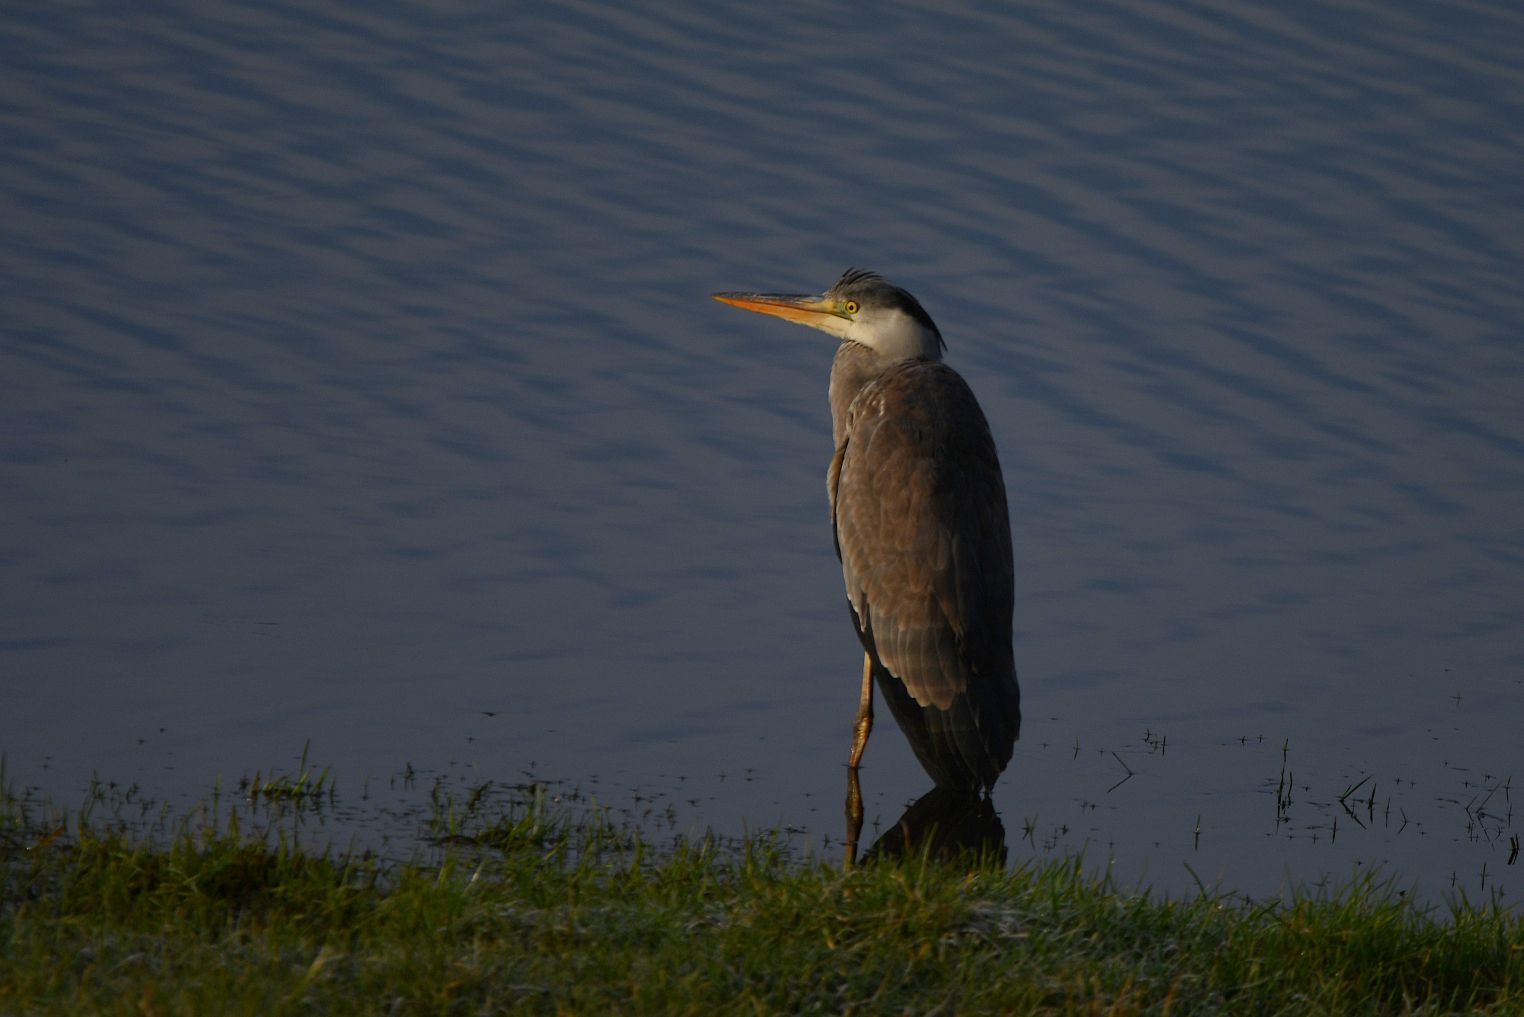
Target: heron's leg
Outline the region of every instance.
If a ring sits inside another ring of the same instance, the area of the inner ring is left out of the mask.
[[[872,728],[873,713],[872,696],[872,657],[865,652],[859,708],[854,726],[854,737],[849,762],[849,768],[855,771],[859,764]]]
[[[872,658],[865,652],[859,708],[854,725],[854,735],[848,770],[848,791],[845,806],[845,813],[847,822],[844,866],[848,871],[855,865],[858,842],[864,816],[858,768],[872,727]]]
[[[843,861],[845,870],[850,871],[855,866],[858,843],[864,815],[858,770],[856,765],[848,768],[848,790],[845,807],[846,824],[846,841]]]

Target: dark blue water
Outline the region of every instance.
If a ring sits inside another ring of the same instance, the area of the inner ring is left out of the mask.
[[[1008,11],[808,4],[783,17],[736,3],[639,12],[612,5],[223,5],[21,4],[0,15],[0,743],[10,780],[70,802],[93,772],[176,798],[310,752],[353,786],[412,766],[489,781],[538,776],[679,807],[681,824],[836,836],[859,664],[825,516],[830,339],[708,302],[713,289],[821,290],[850,264],[878,270],[913,291],[937,321],[991,420],[1006,470],[1017,549],[1017,654],[1028,720],[997,798],[1017,861],[1081,850],[1124,880],[1187,893],[1201,880],[1257,895],[1377,867],[1425,895],[1518,896],[1511,780],[1524,776],[1524,285],[1524,17],[1508,4],[1093,5]],[[888,823],[927,783],[896,730],[883,724],[863,772],[871,818]]]

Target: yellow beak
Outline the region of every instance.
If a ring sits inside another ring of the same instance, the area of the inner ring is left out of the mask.
[[[747,310],[778,317],[808,325],[817,325],[821,316],[827,315],[850,318],[841,308],[837,301],[821,295],[799,295],[723,292],[712,294],[713,299]]]

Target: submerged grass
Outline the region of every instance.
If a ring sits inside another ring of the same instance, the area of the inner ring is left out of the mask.
[[[1208,894],[1180,901],[1127,893],[1086,875],[1080,860],[1018,869],[917,859],[872,864],[851,872],[790,856],[771,843],[678,843],[659,852],[597,811],[573,815],[549,804],[542,788],[530,788],[492,806],[481,792],[464,801],[436,800],[429,827],[440,854],[430,861],[387,862],[365,852],[317,852],[270,828],[254,833],[236,810],[210,808],[156,837],[80,812],[63,815],[0,790],[0,1014],[322,1014],[959,1012],[1347,1014],[1524,1012],[1524,930],[1517,915],[1459,904],[1444,914],[1425,913],[1370,877],[1335,893],[1249,908]]]

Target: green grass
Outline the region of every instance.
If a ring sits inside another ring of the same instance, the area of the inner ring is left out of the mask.
[[[254,829],[249,805],[298,811],[322,800],[323,779],[273,784],[305,788],[303,795],[269,794],[265,779],[174,822],[140,804],[131,824],[132,792],[95,793],[88,807],[66,814],[0,790],[0,1014],[930,1013],[1261,1014],[1524,1012],[1524,931],[1518,918],[1491,908],[1424,913],[1369,877],[1335,893],[1249,908],[1208,894],[1177,902],[1123,892],[1085,875],[1080,860],[1019,869],[918,860],[876,863],[846,874],[823,862],[801,860],[768,844],[677,843],[658,851],[596,810],[574,813],[549,804],[541,788],[502,798],[480,789],[461,802],[436,795],[427,830],[437,846],[430,861],[388,862],[361,851],[329,852],[302,846],[276,811]]]

